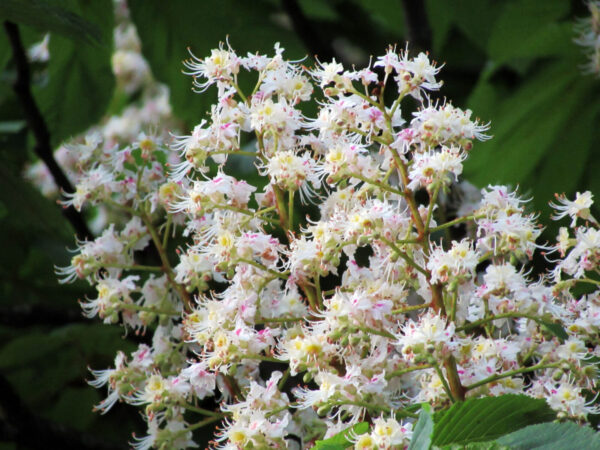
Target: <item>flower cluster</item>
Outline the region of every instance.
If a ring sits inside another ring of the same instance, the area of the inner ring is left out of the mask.
[[[117,177],[110,175],[115,165],[119,172],[124,172],[122,167],[132,163],[139,149],[149,153],[162,146],[169,137],[169,131],[178,126],[171,114],[168,87],[153,80],[148,64],[141,54],[141,44],[135,27],[129,18],[126,1],[115,0],[116,25],[114,31],[114,52],[112,56],[112,67],[117,83],[115,98],[122,102],[126,99],[135,99],[118,113],[103,118],[101,122],[82,135],[59,147],[54,153],[55,159],[72,183],[77,185],[78,190],[70,200],[76,208],[80,208],[85,198],[93,191],[100,190]],[[42,161],[27,165],[24,175],[46,196],[55,199],[60,194],[51,174]],[[104,202],[98,202],[95,212],[95,220],[90,224],[94,231],[100,232],[111,222],[122,223],[123,216]],[[30,49],[29,58],[33,61],[47,62],[51,57],[48,47],[50,35],[46,35],[43,40]],[[176,155],[168,151],[161,162],[175,164],[179,162]],[[130,174],[121,180],[122,184],[133,183]]]
[[[570,227],[562,227],[556,244],[539,244],[541,228],[517,193],[504,186],[489,186],[480,192],[457,180],[476,141],[486,141],[488,126],[453,104],[430,101],[429,92],[440,89],[439,68],[424,52],[415,56],[391,48],[365,69],[348,69],[338,62],[319,62],[312,70],[286,59],[279,44],[272,55],[240,55],[224,44],[205,58],[192,57],[185,65],[197,92],[218,94],[209,116],[186,135],[172,137],[172,160],[162,140],[145,136],[124,147],[102,145],[107,136],[90,136],[79,150],[77,191],[64,201],[79,209],[88,205],[108,205],[129,219],[124,226],[108,226],[97,239],[80,243],[70,266],[59,270],[65,282],[84,278],[97,288],[98,296],[81,303],[86,315],[152,334],[152,345],[142,345],[131,355],[118,354],[114,368],[93,371],[92,386],[108,386],[108,397],[96,407],[104,413],[118,401],[143,407],[149,434],[133,443],[136,449],[193,447],[194,430],[221,421],[213,446],[221,449],[306,448],[360,422],[369,422],[369,432],[349,435],[356,449],[402,449],[410,443],[417,403],[428,402],[437,411],[466,398],[518,393],[544,399],[562,416],[582,421],[599,412],[589,401],[596,389],[600,318],[600,226],[591,213],[592,193],[578,193],[574,202],[557,195],[555,220],[571,217]],[[525,266],[540,248],[554,265],[551,271],[535,278]],[[245,159],[257,168],[256,185],[235,177],[230,163]],[[302,111],[319,89],[318,113],[310,118]],[[464,192],[462,204],[449,202],[449,190]],[[244,93],[239,78],[251,77],[254,90]]]

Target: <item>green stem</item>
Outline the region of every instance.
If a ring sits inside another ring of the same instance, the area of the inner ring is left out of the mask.
[[[540,324],[543,320],[538,317],[526,314],[518,313],[505,313],[493,316],[485,317],[460,327],[456,328],[456,331],[466,331],[484,324],[497,320],[511,318],[526,318]]]
[[[156,230],[153,225],[150,217],[146,214],[141,214],[140,216],[147,228],[151,236],[153,242],[156,248],[162,263],[162,268],[167,277],[168,280],[171,285],[178,293],[180,297],[189,311],[193,310],[193,303],[189,295],[183,286],[176,282],[175,279],[174,274],[168,259],[165,248],[162,246],[162,242]]]
[[[255,320],[253,322],[258,325],[258,324],[279,323],[298,322],[306,320],[304,317],[294,317],[290,318],[266,318]]]
[[[249,216],[253,218],[257,217],[257,213],[254,213],[250,211],[235,207],[228,205],[215,205],[215,208],[220,209],[227,210],[243,214]],[[268,218],[264,218],[260,219],[262,220],[277,224],[278,223],[276,220]]]
[[[289,361],[285,360],[281,360],[276,358],[259,355],[253,355],[245,354],[241,356],[242,361],[244,359],[249,359],[263,361],[267,362],[282,363],[286,363]]]
[[[416,420],[419,416],[418,414],[410,412],[405,409],[401,410],[397,410],[395,411],[395,415],[396,419],[406,417],[415,418]]]
[[[415,225],[421,238],[425,232],[425,227],[419,212],[417,204],[412,191],[408,188],[409,180],[406,165],[402,162],[398,153],[395,149],[391,149],[393,158],[398,168],[403,184],[403,194],[408,204],[412,214]]]
[[[265,414],[265,417],[268,418],[273,416],[283,411],[293,407],[298,405],[297,404],[296,402],[293,402],[288,405],[283,406],[276,408],[273,410]]]
[[[468,215],[470,216],[466,216],[455,219],[433,228],[429,230],[432,233],[443,230],[452,226],[466,222],[485,217],[485,215],[481,215],[477,216],[473,215]]]
[[[291,231],[293,229],[294,221],[294,193],[296,193],[292,190],[288,190],[288,227]]]
[[[411,367],[397,370],[391,372],[385,376],[386,380],[389,380],[395,377],[399,377],[411,372],[420,370],[424,370],[432,368],[433,367],[429,364],[423,364]]]
[[[193,431],[197,429],[201,428],[209,424],[217,421],[222,419],[222,417],[210,417],[206,419],[190,426],[176,433],[180,433],[183,434],[189,431]]]
[[[419,271],[429,279],[430,275],[426,270],[421,267],[404,252],[399,249],[394,243],[379,234],[378,238],[394,251],[397,255],[403,259],[412,267]]]
[[[327,402],[326,404],[333,407],[338,406],[350,405],[362,407],[368,410],[389,413],[391,412],[391,409],[388,407],[380,405],[373,403],[362,401],[356,401],[345,400],[341,401]]]
[[[377,335],[388,338],[392,339],[396,339],[398,338],[394,335],[386,331],[381,330],[377,330],[366,326],[357,326],[356,329],[358,329],[366,333]]]
[[[455,401],[454,397],[446,379],[441,369],[437,363],[438,362],[433,362],[432,366],[436,372],[441,381],[445,391],[452,403],[456,402]]]
[[[459,401],[463,401],[465,398],[466,389],[462,386],[457,368],[456,361],[452,354],[445,359],[444,364],[448,378],[450,389],[455,400]]]
[[[288,367],[285,371],[283,375],[278,384],[278,390],[282,392],[288,379],[290,375],[291,371],[290,367]]]
[[[167,248],[170,231],[170,228],[172,224],[172,219],[173,215],[169,214],[167,216],[167,221],[164,232],[162,244],[163,248]]]
[[[425,226],[425,232],[429,234],[429,227],[432,219],[434,207],[437,202],[437,200],[441,186],[441,184],[438,184],[434,189],[433,195],[430,198],[430,202],[426,219]]]
[[[234,151],[223,151],[209,152],[208,156],[216,154],[237,155],[256,157],[258,156],[256,152],[244,151],[240,150],[236,150]]]
[[[243,258],[238,258],[237,261],[238,262],[246,263],[271,274],[281,279],[285,280],[289,279],[288,278],[289,273],[287,272],[281,273],[267,267],[255,261]]]
[[[188,404],[181,404],[180,406],[184,407],[185,409],[195,413],[202,414],[208,416],[217,418],[221,418],[225,417],[225,414],[212,411],[202,408],[196,407],[192,405]]]
[[[323,309],[323,297],[320,284],[320,276],[318,273],[314,279],[314,280],[316,292],[316,296],[317,302],[319,309]]]
[[[248,99],[247,98],[242,91],[236,81],[235,83],[232,83],[236,91],[242,100],[246,103],[248,103]]]
[[[318,306],[315,293],[310,286],[305,285],[302,287],[308,299],[310,308],[314,311],[318,311]]]
[[[559,367],[561,363],[556,363],[546,364],[542,363],[532,366],[524,368],[517,369],[505,372],[501,374],[493,375],[473,384],[464,387],[465,391],[468,391],[484,385],[490,383],[497,381],[501,379],[533,371]]]
[[[412,311],[415,311],[428,308],[430,307],[430,303],[425,303],[427,304],[422,304],[410,306],[403,308],[392,310],[392,314],[405,314]]]
[[[276,185],[272,183],[273,193],[274,191],[277,206],[277,210],[279,214],[280,218],[279,223],[282,228],[285,232],[287,237],[287,231],[290,229],[289,224],[289,219],[285,202],[284,198],[284,194],[282,190]]]
[[[391,192],[398,195],[404,195],[401,191],[393,188],[387,184],[376,180],[372,180],[354,172],[348,172],[348,176],[359,179],[364,182],[378,187],[386,191]]]
[[[452,301],[450,311],[450,320],[453,322],[457,321],[456,320],[457,301],[458,299],[458,289],[454,289],[452,295]]]

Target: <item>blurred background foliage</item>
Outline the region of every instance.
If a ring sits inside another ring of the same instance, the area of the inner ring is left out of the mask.
[[[521,193],[535,197],[533,207],[547,223],[549,212],[547,204],[555,192],[571,194],[587,189],[600,194],[600,158],[597,153],[600,81],[580,71],[586,57],[573,41],[575,21],[588,12],[582,0],[220,0],[186,1],[128,0],[129,11],[141,39],[143,53],[156,79],[170,87],[172,109],[188,131],[201,120],[215,97],[211,91],[202,96],[191,93],[191,80],[182,73],[182,60],[189,58],[188,48],[200,58],[226,38],[239,53],[272,51],[274,42],[280,42],[290,59],[306,58],[304,65],[312,65],[316,54],[321,61],[335,58],[347,65],[368,65],[370,55],[381,55],[389,43],[417,51],[427,51],[445,67],[439,76],[446,82],[438,102],[447,97],[457,106],[471,109],[483,122],[491,122],[492,141],[476,144],[465,168],[465,178],[479,187],[500,182],[518,186]],[[74,232],[57,205],[43,197],[21,177],[24,163],[34,156],[34,140],[12,86],[16,78],[15,63],[6,33],[0,33],[0,330],[0,448],[117,448],[129,439],[131,430],[144,434],[139,418],[129,409],[117,407],[106,417],[92,412],[90,407],[101,399],[101,393],[86,385],[87,367],[101,368],[110,365],[117,349],[131,350],[143,337],[123,336],[121,329],[82,319],[76,300],[90,294],[83,284],[58,286],[53,266],[68,265]],[[50,31],[50,60],[42,71],[32,67],[32,92],[47,124],[53,147],[134,101],[136,94],[116,94],[111,64],[114,18],[112,0],[1,0],[0,19],[18,24],[24,45],[29,47]]]

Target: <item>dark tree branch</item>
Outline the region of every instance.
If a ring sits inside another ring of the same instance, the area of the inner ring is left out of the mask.
[[[296,0],[282,0],[282,6],[284,10],[290,18],[292,22],[295,31],[306,46],[308,51],[313,55],[317,55],[321,61],[330,61],[335,58],[339,62],[340,58],[336,53],[330,41],[324,41],[321,39],[317,29],[316,30],[311,21],[307,18]]]
[[[21,446],[32,449],[97,450],[117,450],[125,448],[87,434],[76,431],[33,414],[16,393],[6,378],[0,372],[0,441],[11,441]]]
[[[405,19],[407,30],[407,39],[412,47],[422,51],[426,51],[431,49],[432,40],[431,37],[431,31],[425,9],[425,2],[422,0],[402,0],[403,7],[405,15]]]
[[[13,87],[21,105],[29,128],[35,138],[36,143],[34,149],[39,158],[45,163],[58,187],[65,193],[74,193],[74,188],[54,158],[51,145],[50,134],[44,119],[32,95],[30,86],[31,76],[25,50],[22,43],[19,30],[17,25],[5,20],[4,27],[9,39],[17,72],[17,77]],[[63,213],[74,229],[79,239],[94,239],[82,216],[71,206],[63,209]]]

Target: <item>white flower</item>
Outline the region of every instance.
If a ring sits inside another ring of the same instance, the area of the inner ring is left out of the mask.
[[[574,227],[578,217],[584,220],[593,219],[590,213],[590,209],[593,204],[593,195],[590,191],[586,191],[583,193],[576,192],[576,197],[574,201],[570,201],[564,196],[555,195],[559,204],[551,203],[549,205],[557,211],[551,218],[558,221],[568,215],[572,220],[570,227]]]

